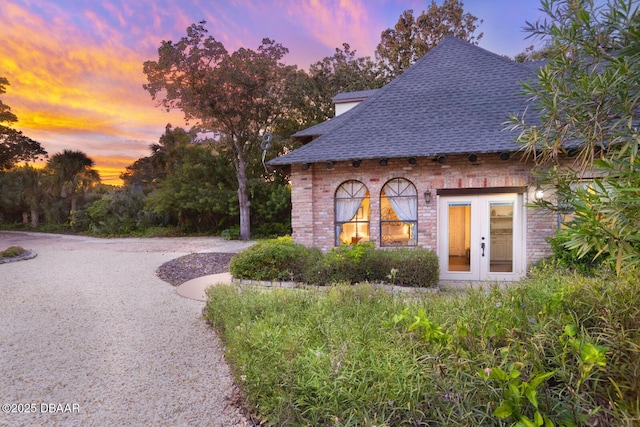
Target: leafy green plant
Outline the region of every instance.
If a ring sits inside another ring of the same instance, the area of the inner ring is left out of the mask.
[[[540,412],[538,400],[538,387],[548,378],[552,376],[555,372],[543,372],[536,375],[529,381],[523,381],[521,377],[521,371],[516,368],[513,364],[509,364],[506,371],[499,367],[489,368],[478,372],[479,376],[487,380],[495,380],[500,384],[503,391],[503,402],[493,411],[493,415],[502,419],[512,419],[515,427],[534,427],[539,426],[552,427],[555,425],[548,416]],[[526,415],[532,411],[534,415]],[[532,408],[528,408],[529,404]]]
[[[227,240],[239,240],[240,236],[240,231],[239,227],[231,227],[233,228],[229,228],[222,230],[221,234],[219,235]]]
[[[316,249],[310,249],[302,245],[293,243],[291,237],[279,237],[281,238],[260,241],[233,257],[230,264],[230,271],[233,276],[240,279],[271,280],[302,281],[310,265],[314,263],[320,256],[320,251]]]
[[[524,92],[533,99],[531,116],[512,117],[513,128],[520,131],[518,138],[524,150],[536,163],[548,183],[555,187],[557,204],[548,202],[541,205],[560,211],[570,208],[574,215],[564,232],[567,240],[562,244],[581,258],[593,253],[614,265],[618,276],[630,271],[635,275],[640,268],[640,238],[638,234],[640,211],[640,169],[638,127],[638,117],[640,94],[640,55],[638,29],[640,11],[635,0],[617,0],[604,4],[583,0],[541,0],[541,11],[546,15],[544,20],[527,24],[526,31],[546,42],[546,64],[538,69],[536,82],[522,82]],[[591,179],[590,188],[575,188],[582,179]]]

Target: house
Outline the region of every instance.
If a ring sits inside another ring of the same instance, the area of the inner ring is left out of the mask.
[[[334,99],[341,114],[292,136],[305,145],[269,162],[271,166],[290,167],[292,188],[292,224],[294,242],[327,250],[338,245],[369,241],[382,248],[421,246],[435,251],[440,259],[441,278],[445,280],[516,280],[524,275],[528,264],[550,254],[546,239],[556,231],[556,218],[544,210],[526,207],[533,199],[536,187],[531,164],[524,161],[514,133],[506,130],[509,114],[522,114],[528,105],[519,82],[535,79],[534,65],[515,62],[455,38],[448,38],[382,89],[340,95]]]

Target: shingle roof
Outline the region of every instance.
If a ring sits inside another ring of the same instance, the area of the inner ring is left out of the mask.
[[[510,113],[522,114],[528,104],[519,82],[536,79],[532,67],[515,62],[458,39],[451,37],[446,39],[388,85],[371,93],[365,100],[350,110],[329,120],[295,134],[295,138],[319,136],[311,142],[283,156],[273,159],[268,163],[275,166],[302,163],[364,159],[433,156],[444,154],[511,152],[519,150],[514,133],[504,130]]]

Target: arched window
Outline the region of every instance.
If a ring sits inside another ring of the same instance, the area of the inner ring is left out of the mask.
[[[413,246],[417,244],[417,202],[418,200],[416,187],[408,180],[401,178],[394,178],[387,182],[382,189],[380,199],[381,216],[380,220],[381,232],[380,241],[382,246]]]
[[[338,246],[343,243],[350,244],[355,244],[361,241],[369,241],[369,216],[370,196],[367,187],[361,182],[354,180],[350,180],[341,184],[336,191],[335,196],[335,245]]]

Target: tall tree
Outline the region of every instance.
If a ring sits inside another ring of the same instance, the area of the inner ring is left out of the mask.
[[[155,143],[150,146],[151,150],[151,163],[155,172],[158,177],[162,177],[173,174],[177,163],[179,163],[180,158],[186,146],[193,142],[196,137],[196,128],[186,131],[179,127],[174,129],[171,124],[167,124],[165,132],[159,139],[159,143]]]
[[[122,180],[125,187],[133,187],[141,189],[145,195],[154,189],[154,185],[157,180],[157,178],[152,164],[151,157],[147,156],[139,159],[130,165],[125,167],[125,172],[120,174],[120,179]]]
[[[457,0],[445,0],[442,6],[438,6],[435,0],[432,0],[429,9],[421,13],[418,17],[414,19],[413,10],[405,10],[394,27],[383,31],[381,35],[381,40],[376,49],[376,58],[385,74],[387,82],[398,76],[425,54],[448,36],[453,36],[475,44],[482,38],[483,34],[474,35],[476,30],[483,21],[472,15],[463,11],[464,2]]]
[[[222,43],[207,34],[204,20],[187,28],[187,35],[177,42],[163,41],[158,51],[159,61],[146,61],[143,69],[149,83],[142,85],[165,109],[181,109],[187,120],[197,120],[199,129],[220,133],[219,144],[232,152],[237,179],[241,237],[244,241],[250,238],[250,202],[247,171],[249,153],[258,150],[262,135],[275,127],[286,109],[281,107],[281,102],[285,97],[287,76],[295,72],[295,67],[283,65],[280,61],[288,51],[282,45],[265,38],[257,50],[242,48],[231,54],[227,52]]]
[[[528,32],[550,43],[546,66],[537,71],[537,85],[523,83],[524,89],[535,101],[536,120],[527,116],[513,117],[514,128],[520,131],[519,139],[528,154],[540,167],[541,175],[557,189],[557,202],[544,204],[549,208],[574,211],[574,218],[562,233],[566,239],[566,248],[577,250],[579,257],[592,252],[613,262],[619,275],[624,267],[640,268],[640,137],[640,15],[637,0],[614,0],[603,6],[595,6],[593,0],[542,0],[542,9],[547,16],[545,21],[527,25]],[[572,167],[563,167],[560,161],[564,153],[575,155]],[[575,184],[585,178],[593,178],[589,188]]]
[[[47,163],[46,167],[51,174],[47,179],[47,187],[54,192],[60,194],[63,198],[70,197],[71,204],[70,211],[71,222],[75,224],[77,207],[77,198],[80,193],[86,194],[92,187],[96,183],[100,182],[100,178],[98,172],[93,169],[94,161],[81,151],[64,150],[62,153],[57,153],[52,156]]]
[[[0,171],[5,170],[10,168],[18,162],[35,160],[41,156],[46,156],[47,152],[42,147],[39,142],[27,137],[23,133],[12,128],[11,125],[18,121],[17,117],[11,112],[11,108],[0,100]],[[10,84],[6,78],[0,76],[0,94],[6,93],[6,86]]]
[[[301,101],[311,109],[308,117],[312,119],[307,125],[312,125],[329,119],[334,116],[334,105],[332,99],[336,94],[343,92],[356,91],[379,88],[383,83],[379,70],[370,57],[356,57],[356,51],[351,49],[349,43],[343,43],[343,49],[336,48],[334,55],[326,57],[320,61],[310,65],[308,75],[310,79],[310,84],[305,93],[298,96]]]
[[[17,182],[21,198],[25,205],[25,210],[28,210],[31,218],[31,227],[36,228],[39,224],[39,215],[41,207],[41,203],[47,194],[43,185],[43,178],[46,173],[44,170],[34,168],[28,165],[15,169],[18,176]]]

